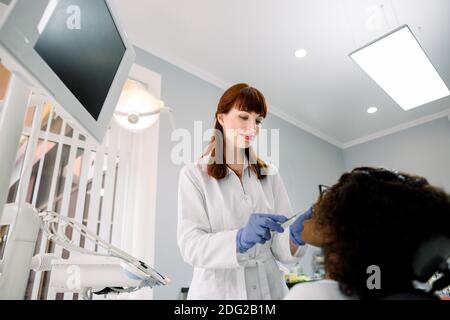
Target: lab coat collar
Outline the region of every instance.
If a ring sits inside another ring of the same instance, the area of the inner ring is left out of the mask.
[[[248,158],[245,155],[244,160],[242,173],[245,173],[246,170],[249,166]],[[233,174],[233,170],[231,169],[227,166],[227,175],[231,174],[232,172]]]
[[[204,170],[206,170],[206,167],[210,161],[211,157],[211,154],[207,154],[207,155],[202,156],[197,162],[203,166]],[[246,172],[244,171],[250,167],[250,165],[247,157],[244,157],[243,169],[243,173]],[[227,175],[234,172],[233,171],[233,170],[228,167],[227,168]]]

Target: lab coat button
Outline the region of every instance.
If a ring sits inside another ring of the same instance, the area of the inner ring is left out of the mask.
[[[244,197],[245,202],[246,201],[248,200],[248,196],[246,194]]]
[[[255,290],[257,289],[257,286],[255,285],[253,285],[252,289]]]

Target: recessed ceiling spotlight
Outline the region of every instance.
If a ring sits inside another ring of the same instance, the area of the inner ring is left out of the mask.
[[[302,58],[306,56],[307,55],[307,51],[304,49],[300,49],[296,51],[295,52],[295,56],[298,58]]]
[[[370,114],[376,113],[378,110],[378,108],[376,107],[371,107],[367,109],[367,112]]]

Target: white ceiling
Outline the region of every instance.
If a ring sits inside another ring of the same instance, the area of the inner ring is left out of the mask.
[[[247,82],[261,90],[271,104],[271,111],[294,124],[340,147],[346,147],[440,117],[450,114],[450,96],[405,112],[350,60],[347,54],[402,24],[408,24],[445,82],[450,88],[450,1],[446,0],[216,0],[113,0],[116,11],[131,40],[138,46],[224,89],[236,82]],[[294,51],[302,47],[308,51],[308,55],[302,59],[295,58]],[[370,116],[365,110],[371,106],[377,106],[380,111]]]
[[[193,73],[223,88],[237,82],[247,82],[261,90],[265,95],[275,113],[334,144],[344,147],[409,126],[450,113],[450,98],[448,97],[409,111],[404,111],[349,59],[348,53],[402,24],[408,24],[449,88],[450,85],[450,0],[266,0],[127,0],[114,0],[118,13],[129,36],[136,45]],[[294,50],[305,47],[309,54],[303,59],[294,58]],[[365,109],[375,105],[380,111],[370,116]]]

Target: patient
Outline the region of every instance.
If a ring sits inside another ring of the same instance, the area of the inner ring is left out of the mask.
[[[311,282],[296,285],[284,299],[379,299],[395,293],[413,291],[413,277],[412,262],[415,251],[425,241],[438,233],[450,238],[450,195],[438,188],[431,186],[424,178],[378,168],[361,167],[342,175],[337,183],[321,196],[313,208],[312,218],[305,221],[302,238],[305,242],[322,248],[325,258],[325,280]],[[367,268],[373,265],[380,267],[380,289],[369,289],[367,283],[369,277],[375,273]]]

